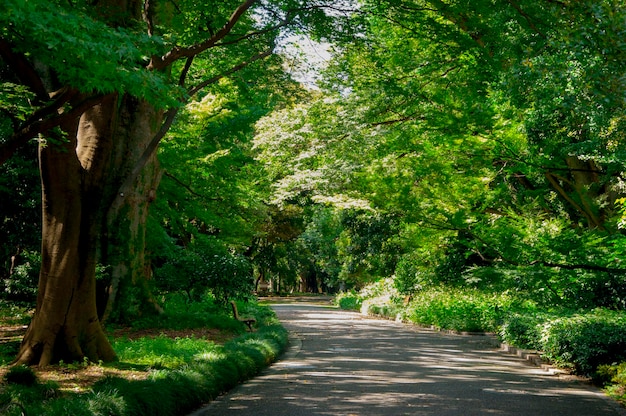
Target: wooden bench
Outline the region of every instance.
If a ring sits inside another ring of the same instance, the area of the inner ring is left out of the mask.
[[[253,332],[252,325],[256,323],[256,319],[251,317],[241,317],[239,316],[236,304],[234,301],[230,301],[230,303],[232,307],[234,318],[238,321],[242,322],[248,326],[250,332]]]

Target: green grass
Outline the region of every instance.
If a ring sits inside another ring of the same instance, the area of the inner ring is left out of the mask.
[[[160,336],[152,338],[145,337],[132,340],[125,338],[113,340],[112,344],[118,355],[120,362],[160,369],[164,368],[175,369],[181,366],[192,362],[195,357],[215,354],[221,347],[203,339],[197,339],[193,336],[188,338],[171,338],[161,334]]]
[[[25,414],[30,415],[86,415],[119,416],[140,415],[171,416],[187,414],[204,403],[256,374],[276,359],[287,346],[287,332],[278,322],[274,314],[268,307],[246,304],[241,305],[241,311],[256,317],[259,329],[249,334],[242,328],[242,324],[229,317],[226,310],[209,302],[187,305],[174,300],[163,317],[136,322],[136,328],[182,329],[202,325],[213,325],[223,330],[237,332],[237,336],[223,345],[204,339],[191,336],[172,338],[163,335],[133,339],[125,337],[111,339],[120,361],[103,367],[124,370],[131,369],[145,376],[140,379],[114,375],[100,379],[89,387],[78,392],[63,390],[55,383],[32,378],[28,369],[20,368],[7,373],[0,387],[0,414],[9,416]],[[90,365],[85,363],[64,365],[68,370]]]

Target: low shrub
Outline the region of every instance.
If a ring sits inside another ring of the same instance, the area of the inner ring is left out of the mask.
[[[520,348],[537,350],[541,349],[541,332],[542,324],[546,322],[547,318],[545,314],[531,313],[533,314],[516,312],[505,316],[499,332],[500,338],[503,342]]]
[[[206,295],[191,303],[187,302],[185,296],[179,293],[174,293],[163,296],[164,309],[164,313],[159,315],[149,315],[139,318],[132,322],[133,329],[157,328],[180,329],[197,328],[201,328],[205,327],[236,331],[241,329],[241,325],[236,320],[228,318],[233,318],[230,306],[226,307],[222,305],[217,304],[210,296]],[[266,307],[258,310],[263,311]]]
[[[463,290],[447,290],[441,289],[421,292],[414,294],[406,314],[407,320],[423,326],[433,326],[440,329],[447,329],[459,331],[480,332],[497,332],[504,312],[511,309],[512,300],[504,295],[492,295],[469,289]]]
[[[344,292],[337,295],[334,300],[334,303],[342,309],[349,310],[355,310],[357,311],[361,309],[362,304],[362,300],[357,293],[353,292]]]
[[[601,364],[610,364],[617,361],[626,360],[626,315],[622,312],[600,309],[584,313],[578,313],[568,317],[564,317],[551,320],[544,324],[541,333],[541,348],[547,358],[560,365],[572,367],[577,373],[586,374],[592,374]]]
[[[31,251],[24,251],[20,256],[20,263],[14,268],[13,272],[8,278],[0,280],[0,288],[2,289],[0,297],[13,301],[32,302],[36,301],[39,275],[39,271],[41,266],[41,258],[39,252]]]
[[[219,303],[226,304],[230,298],[249,298],[254,288],[254,282],[252,266],[248,258],[242,255],[232,253],[224,243],[211,236],[196,236],[194,243],[184,248],[180,247],[170,251],[163,264],[155,269],[155,283],[160,290],[168,292],[177,292],[186,293],[190,302],[198,301],[208,290]]]
[[[395,319],[398,311],[397,303],[401,296],[394,285],[393,279],[383,279],[366,287],[359,292],[359,296],[362,300],[360,309],[363,314],[375,315]]]
[[[614,398],[624,406],[626,406],[626,361],[619,364],[605,365],[599,366],[594,376],[594,380],[599,384],[604,385],[607,394]]]
[[[338,295],[335,302],[346,309],[359,305],[362,313],[371,314],[408,321],[423,326],[431,326],[441,329],[475,332],[498,332],[505,315],[511,310],[519,307],[513,298],[505,294],[488,294],[475,289],[460,289],[434,288],[418,291],[408,296],[403,298],[395,286],[392,279],[384,279],[363,289],[357,294],[351,293]]]

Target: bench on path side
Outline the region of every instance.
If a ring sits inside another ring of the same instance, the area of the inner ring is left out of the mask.
[[[230,301],[231,306],[232,306],[234,318],[238,321],[242,322],[248,326],[250,332],[254,331],[253,330],[252,325],[256,323],[256,319],[251,317],[243,317],[239,316],[239,315],[236,304],[234,301]]]

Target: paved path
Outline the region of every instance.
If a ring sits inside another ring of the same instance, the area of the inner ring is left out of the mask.
[[[551,416],[555,415],[624,416],[626,412],[599,391],[583,383],[546,372],[517,357],[500,352],[489,337],[448,335],[389,321],[364,318],[357,314],[318,305],[295,303],[272,305],[279,318],[295,339],[285,357],[258,377],[240,386],[194,414],[194,416],[235,415],[273,416],[318,415],[458,415],[463,416],[480,415]]]

